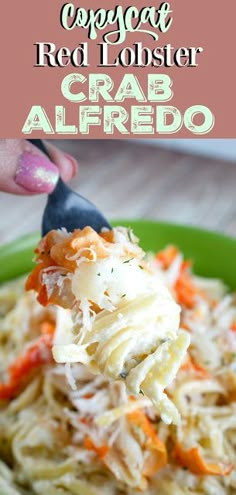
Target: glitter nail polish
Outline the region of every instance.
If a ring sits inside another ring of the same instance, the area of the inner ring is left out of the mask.
[[[35,193],[48,193],[52,192],[57,182],[59,177],[59,173],[58,169],[55,165],[42,155],[37,155],[29,152],[25,152],[19,157],[18,164],[15,176],[15,182],[30,192]]]

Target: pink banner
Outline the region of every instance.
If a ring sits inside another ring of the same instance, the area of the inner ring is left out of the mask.
[[[70,2],[41,0],[37,1],[23,0],[15,3],[1,5],[1,40],[2,52],[0,137],[95,138],[135,138],[140,137],[159,138],[210,138],[236,138],[236,129],[234,119],[235,99],[235,83],[233,34],[235,30],[236,5],[235,0],[227,0],[217,6],[215,0],[187,0],[151,3],[145,0],[136,2],[135,7],[126,1],[118,2],[103,0],[98,7],[92,0]]]

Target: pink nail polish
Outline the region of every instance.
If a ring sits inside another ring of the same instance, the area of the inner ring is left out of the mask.
[[[29,152],[24,152],[19,159],[15,177],[15,182],[30,192],[35,193],[48,193],[52,192],[58,180],[59,176],[59,172],[57,167],[51,162],[42,156],[33,154]]]

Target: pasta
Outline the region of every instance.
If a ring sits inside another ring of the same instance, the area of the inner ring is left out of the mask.
[[[43,305],[54,302],[62,307],[71,309],[73,323],[67,333],[65,342],[65,334],[58,331],[53,351],[54,360],[59,363],[69,363],[78,362],[84,364],[94,373],[101,373],[109,379],[123,379],[130,393],[137,395],[141,393],[150,398],[165,423],[178,423],[180,419],[176,407],[165,392],[165,388],[172,382],[185,355],[190,340],[187,332],[179,330],[179,317],[180,309],[163,283],[148,268],[144,260],[144,252],[137,246],[136,241],[125,228],[117,228],[99,235],[90,226],[81,230],[76,230],[70,234],[64,231],[51,231],[41,240],[37,249],[37,264],[27,282],[27,288],[36,290],[39,294],[38,299]]]
[[[168,247],[155,255],[148,256],[148,270],[170,290],[174,298],[181,307],[180,328],[189,335],[191,342],[175,378],[166,386],[165,393],[179,411],[181,419],[177,425],[164,423],[149,397],[130,392],[124,380],[106,376],[85,364],[73,363],[64,365],[53,361],[50,350],[53,345],[71,345],[70,338],[72,321],[69,310],[50,304],[44,307],[38,303],[33,292],[24,293],[24,280],[19,280],[5,284],[0,289],[0,485],[0,495],[139,495],[140,491],[147,495],[234,495],[236,488],[236,299],[220,281],[193,276],[190,266],[175,247]]]

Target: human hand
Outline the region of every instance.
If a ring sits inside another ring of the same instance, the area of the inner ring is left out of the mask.
[[[51,193],[57,183],[59,176],[66,182],[70,180],[76,173],[77,169],[77,163],[74,158],[66,154],[48,142],[44,143],[49,153],[51,161],[41,151],[28,141],[21,139],[0,139],[0,190],[8,193],[20,195],[30,195],[42,193]]]

